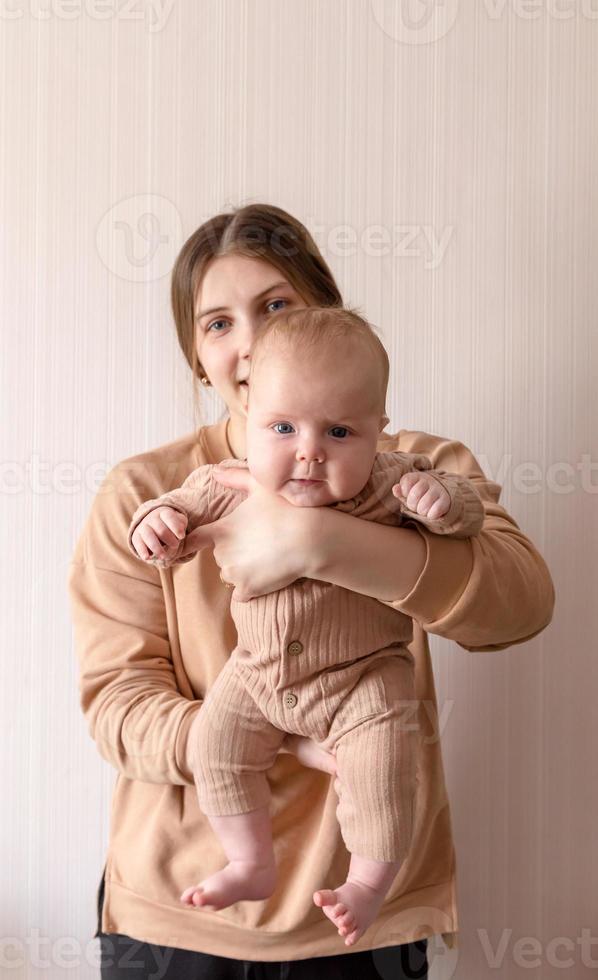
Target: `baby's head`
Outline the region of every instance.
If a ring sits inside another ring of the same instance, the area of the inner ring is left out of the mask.
[[[299,506],[320,506],[351,498],[363,488],[370,474],[380,433],[389,420],[384,413],[389,367],[386,351],[371,326],[354,311],[336,307],[312,308],[276,313],[258,335],[252,349],[247,411],[247,459],[250,472],[259,483]],[[307,478],[318,482],[304,483]]]

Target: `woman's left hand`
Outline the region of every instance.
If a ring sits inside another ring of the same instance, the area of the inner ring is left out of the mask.
[[[198,528],[188,536],[187,547],[193,547],[194,534],[203,547],[207,530],[214,543],[214,557],[221,570],[223,580],[234,585],[233,599],[243,601],[281,589],[307,573],[310,551],[317,541],[315,526],[318,508],[303,508],[292,505],[282,497],[260,486],[246,468],[225,468],[220,470],[216,467],[212,475],[223,485],[247,491],[249,495],[234,511],[210,525]]]
[[[311,738],[292,733],[287,733],[278,752],[292,754],[306,767],[317,769],[335,776],[338,781],[335,751],[330,752],[324,749],[321,745]],[[335,789],[338,796],[340,793],[340,781],[335,782]]]

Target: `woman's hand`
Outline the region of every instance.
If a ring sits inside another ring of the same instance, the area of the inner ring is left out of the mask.
[[[187,535],[182,555],[213,544],[215,559],[221,570],[223,580],[235,585],[232,599],[243,601],[281,589],[307,573],[310,553],[317,541],[316,520],[317,508],[303,508],[292,505],[283,498],[259,485],[245,468],[214,469],[214,477],[224,485],[247,491],[249,495],[233,512],[211,524],[200,527]]]
[[[330,753],[322,748],[318,743],[307,737],[300,736],[296,734],[287,733],[279,752],[293,754],[304,766],[320,770],[336,776],[336,762],[334,752]],[[335,780],[335,788],[339,793],[336,784],[339,780]]]
[[[279,754],[293,754],[303,766],[325,772],[335,777],[334,782],[335,791],[340,799],[341,785],[337,775],[335,753],[326,751],[318,743],[307,737],[287,733],[279,750]],[[191,772],[195,773],[196,755],[201,748],[200,742],[195,733],[195,727],[199,724],[198,719],[201,708],[190,727],[188,735],[186,759],[186,763]]]

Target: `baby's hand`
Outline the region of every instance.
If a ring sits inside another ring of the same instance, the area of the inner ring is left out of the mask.
[[[152,511],[142,520],[133,533],[131,542],[141,560],[164,559],[168,560],[177,553],[180,540],[185,537],[185,532],[188,522],[187,515],[171,507],[163,506]]]
[[[441,517],[448,512],[450,505],[450,497],[448,493],[436,478],[423,472],[409,472],[402,477],[399,483],[392,486],[393,494],[403,502],[408,509],[420,515],[435,519]]]

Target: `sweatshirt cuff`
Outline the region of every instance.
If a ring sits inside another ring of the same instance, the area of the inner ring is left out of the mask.
[[[426,544],[427,552],[424,566],[414,586],[406,596],[396,600],[383,600],[385,604],[409,616],[425,628],[433,632],[433,626],[448,615],[459,600],[468,584],[473,568],[473,554],[471,540],[441,536],[430,532],[414,520],[406,523],[421,535]]]
[[[195,781],[190,764],[190,759],[191,753],[189,743],[189,731],[204,701],[199,699],[194,703],[194,709],[187,711],[183,718],[177,732],[175,747],[175,763],[184,779],[187,785],[194,785]]]

